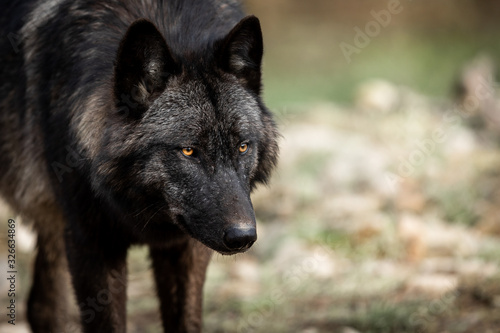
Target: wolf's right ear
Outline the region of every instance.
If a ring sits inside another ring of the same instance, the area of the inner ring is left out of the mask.
[[[116,103],[119,109],[126,109],[128,114],[133,117],[139,117],[164,90],[169,77],[180,72],[180,69],[174,60],[167,44],[165,40],[154,24],[147,20],[140,19],[132,23],[122,40],[119,47],[115,64],[114,73],[114,95]]]

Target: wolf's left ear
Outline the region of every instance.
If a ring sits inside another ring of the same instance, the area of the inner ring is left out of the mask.
[[[135,117],[140,117],[144,111],[146,111],[152,102],[162,93],[166,86],[167,81],[170,76],[180,72],[179,66],[175,63],[168,46],[165,40],[154,24],[147,20],[140,19],[132,23],[122,40],[119,47],[115,64],[114,81],[114,92],[116,104],[120,108],[126,108],[130,116]]]
[[[222,41],[220,45],[218,57],[219,66],[225,71],[235,75],[242,83],[257,94],[260,94],[261,84],[261,66],[263,51],[263,39],[259,20],[254,16],[247,16],[240,21],[228,34]]]

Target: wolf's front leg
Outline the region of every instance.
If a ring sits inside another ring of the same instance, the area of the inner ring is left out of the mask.
[[[69,297],[72,293],[65,255],[64,236],[64,223],[58,215],[48,215],[51,219],[41,219],[38,225],[50,225],[50,227],[38,228],[38,236],[37,245],[38,251],[34,266],[34,274],[33,285],[29,296],[27,312],[28,321],[34,333],[42,332],[63,332],[72,333],[80,331],[72,321],[72,316],[70,309]]]
[[[166,332],[178,333],[183,332],[200,332],[202,327],[202,302],[203,286],[205,279],[205,275],[212,251],[193,239],[185,237],[186,239],[168,247],[162,248],[150,246],[150,253],[153,265],[156,284],[161,305],[161,314],[165,333]]]
[[[83,234],[73,229],[66,232],[66,243],[69,266],[80,312],[83,331],[90,333],[104,332],[109,333],[126,332],[126,284],[127,279],[126,258],[128,244],[118,241],[120,236],[107,234],[98,229],[93,235]]]

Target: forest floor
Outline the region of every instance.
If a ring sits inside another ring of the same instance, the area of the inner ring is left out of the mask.
[[[473,333],[499,332],[500,322],[500,153],[497,136],[491,130],[469,127],[473,117],[449,101],[430,98],[386,82],[374,81],[359,87],[355,105],[346,107],[328,103],[277,110],[277,118],[282,132],[280,165],[269,186],[260,188],[252,195],[258,221],[258,241],[246,254],[229,257],[214,255],[207,277],[204,306],[204,332],[291,332],[314,333],[422,332]],[[128,332],[160,332],[161,328],[151,271],[145,247],[134,247],[129,255]],[[25,303],[29,287],[34,248],[28,226],[18,229],[19,254],[18,321],[15,327],[8,325],[4,314],[0,323],[1,332],[26,332]],[[0,267],[6,267],[6,223],[1,223],[1,246]],[[0,302],[4,313],[8,287],[3,277],[0,284]],[[1,221],[6,222],[10,213],[4,207],[0,211]]]

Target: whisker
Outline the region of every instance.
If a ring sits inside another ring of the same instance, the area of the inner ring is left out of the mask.
[[[139,216],[142,213],[148,209],[155,205],[155,203],[149,205],[148,206],[136,213],[132,213],[134,218]]]
[[[156,214],[166,206],[165,204],[163,205],[148,219],[141,230],[142,233],[148,224]]]
[[[154,203],[149,205],[148,206],[141,210],[137,213],[133,213],[129,214],[134,217],[132,218],[136,218],[143,213],[152,207],[156,206],[155,205]],[[135,229],[141,224],[141,220],[140,220],[134,225],[133,229]]]

